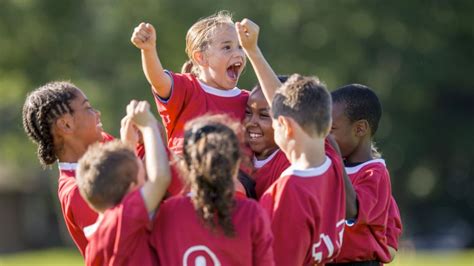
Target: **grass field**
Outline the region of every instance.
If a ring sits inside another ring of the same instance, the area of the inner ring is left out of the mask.
[[[38,251],[24,252],[9,255],[0,255],[0,266],[23,265],[66,265],[68,266],[83,265],[83,260],[77,251],[73,249],[50,249]],[[400,252],[395,260],[389,265],[399,265],[408,266],[415,265],[419,266],[438,265],[451,265],[474,266],[474,250],[469,251],[449,252],[416,252],[404,251]]]

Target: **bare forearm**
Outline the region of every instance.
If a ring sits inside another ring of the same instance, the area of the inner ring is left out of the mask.
[[[142,131],[143,135],[146,152],[145,156],[146,160],[146,171],[148,175],[148,179],[143,188],[145,201],[148,211],[153,211],[164,196],[171,179],[171,175],[167,153],[158,129],[155,125],[154,127],[148,127]]]
[[[344,170],[344,181],[346,196],[346,219],[356,219],[358,214],[358,209],[357,198],[356,193],[348,176],[346,172]]]
[[[267,101],[271,105],[274,95],[276,91],[281,85],[281,83],[277,76],[263,55],[260,49],[258,48],[251,50],[245,50],[246,53],[253,67],[258,80]]]
[[[358,210],[357,197],[356,193],[351,181],[346,172],[344,166],[342,166],[344,185],[346,196],[346,219],[356,219],[358,214]],[[333,137],[332,135],[328,135],[327,139],[332,147],[333,147],[341,158],[341,162],[342,160],[341,152],[337,143]]]
[[[142,67],[145,75],[150,84],[152,85],[155,91],[160,97],[164,98],[168,98],[170,94],[171,88],[171,81],[169,76],[165,73],[158,56],[156,49],[152,49],[148,50],[141,50],[142,63]]]

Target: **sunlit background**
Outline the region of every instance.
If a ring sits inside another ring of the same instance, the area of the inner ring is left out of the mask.
[[[125,111],[124,107],[132,98],[152,100],[150,89],[141,69],[140,53],[130,42],[132,30],[141,21],[151,22],[157,30],[157,46],[163,66],[177,72],[186,59],[184,38],[187,30],[197,19],[225,9],[234,13],[235,21],[247,17],[261,26],[260,46],[277,73],[284,74],[299,73],[319,76],[331,90],[348,83],[363,83],[374,89],[381,99],[384,111],[376,139],[391,173],[393,193],[400,207],[404,228],[400,246],[402,253],[395,263],[402,264],[418,254],[427,261],[437,254],[452,263],[453,254],[465,254],[467,265],[474,265],[474,256],[458,252],[474,248],[474,1],[325,1],[305,0],[291,1],[249,0],[191,1],[138,0],[132,1],[93,0],[73,1],[37,0],[0,0],[0,260],[13,256],[22,257],[23,252],[56,248],[51,254],[63,254],[58,257],[49,257],[49,261],[65,261],[78,255],[71,243],[62,219],[56,194],[57,168],[43,170],[36,157],[35,147],[27,138],[22,128],[21,109],[27,92],[51,80],[71,80],[84,91],[93,105],[101,111],[104,128],[113,135],[118,136],[119,122]],[[249,64],[239,83],[240,88],[251,89],[257,80]],[[452,255],[441,256],[440,249]]]

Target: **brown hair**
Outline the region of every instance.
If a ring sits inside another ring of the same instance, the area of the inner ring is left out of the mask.
[[[185,127],[184,146],[183,150],[184,164],[185,171],[191,182],[192,201],[199,216],[204,220],[205,224],[214,229],[217,224],[222,227],[225,235],[230,236],[234,235],[234,228],[231,215],[232,209],[234,205],[234,182],[233,178],[238,168],[238,164],[240,157],[240,144],[237,136],[231,128],[223,123],[216,120],[226,117],[221,115],[213,118],[205,117],[201,117],[187,123]]]
[[[36,89],[27,95],[22,111],[23,119],[23,126],[26,133],[32,141],[38,145],[37,154],[41,164],[45,166],[53,164],[57,159],[57,151],[61,148],[54,145],[52,130],[53,125],[56,120],[63,115],[68,113],[72,114],[73,111],[70,105],[71,101],[75,99],[79,90],[75,85],[69,82],[61,81],[59,82],[50,82]]]
[[[78,186],[81,194],[95,209],[101,211],[116,205],[120,202],[126,194],[132,182],[137,182],[138,167],[137,158],[132,150],[126,145],[117,140],[101,144],[103,143],[97,143],[90,146],[87,151],[79,161],[76,180]]]
[[[280,116],[285,116],[290,117],[296,121],[308,135],[318,134],[316,135],[323,137],[328,133],[330,126],[332,109],[331,96],[323,83],[321,83],[317,77],[307,77],[297,74],[293,74],[288,79],[278,90],[274,97],[272,104],[272,110],[273,118],[276,119]]]
[[[197,51],[203,52],[207,49],[210,44],[213,33],[215,29],[223,25],[229,25],[233,26],[232,16],[230,12],[226,11],[220,11],[208,17],[199,19],[196,23],[194,23],[188,31],[186,35],[186,46],[185,51],[188,56],[189,60],[186,61],[182,67],[182,73],[191,73],[197,77],[199,73],[199,69],[195,65],[193,58],[193,53]]]

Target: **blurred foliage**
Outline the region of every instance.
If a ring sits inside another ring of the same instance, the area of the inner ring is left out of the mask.
[[[419,245],[433,246],[428,236],[435,235],[434,242],[448,238],[446,246],[474,246],[474,169],[472,164],[474,157],[474,82],[473,67],[474,27],[472,21],[474,1],[394,1],[390,2],[349,0],[329,1],[302,0],[290,1],[228,1],[139,0],[133,1],[103,1],[1,0],[0,5],[0,141],[0,188],[23,188],[34,189],[41,169],[35,155],[35,148],[27,139],[21,126],[21,109],[27,92],[51,80],[70,80],[78,85],[101,112],[106,131],[118,135],[119,122],[127,102],[132,98],[152,100],[150,90],[141,69],[140,53],[129,41],[134,27],[141,21],[151,22],[157,29],[157,45],[163,65],[170,70],[178,71],[186,58],[184,52],[186,31],[197,19],[223,9],[232,11],[237,21],[247,16],[261,26],[260,46],[277,73],[299,73],[319,76],[331,90],[348,83],[361,83],[372,87],[382,99],[384,114],[376,139],[391,170],[393,193],[399,203],[405,226],[405,237],[414,237]],[[240,88],[251,88],[257,81],[249,64],[239,84]]]

